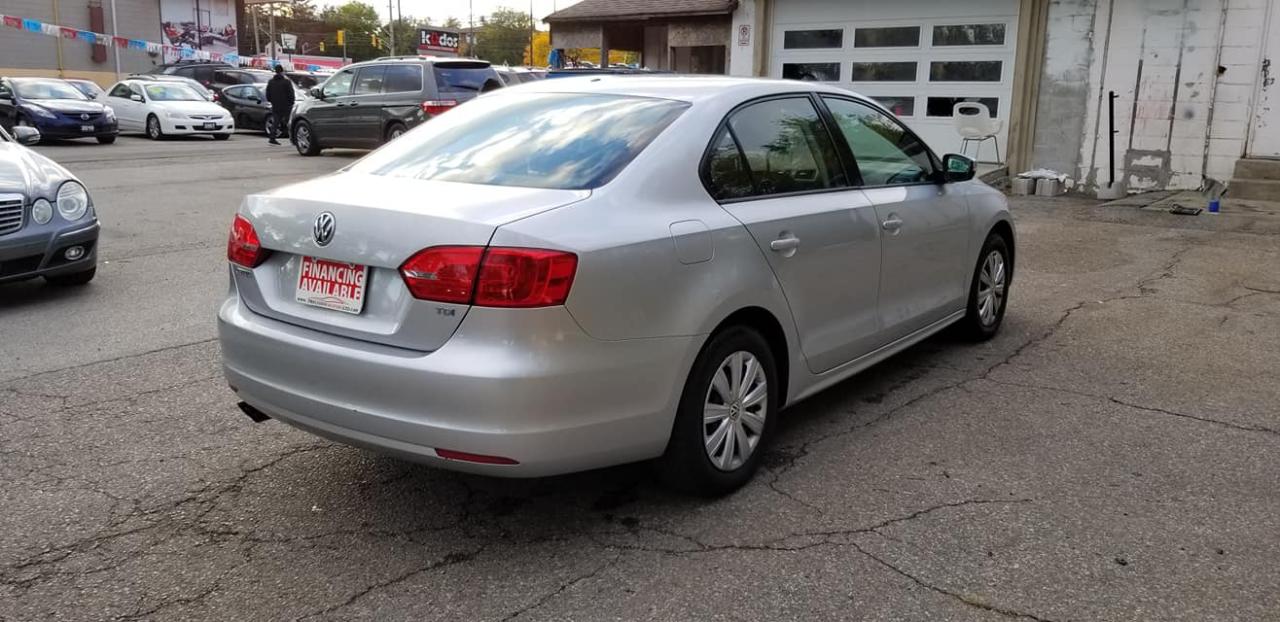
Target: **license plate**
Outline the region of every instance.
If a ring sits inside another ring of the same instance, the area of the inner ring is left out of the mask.
[[[217,127],[215,123],[205,123],[202,125],[202,129],[207,130],[213,130]]]
[[[365,295],[368,271],[368,266],[332,261],[303,255],[296,288],[296,302],[352,314],[361,314]]]
[[[80,128],[82,132],[88,133],[92,133],[95,129],[93,125],[81,125]]]

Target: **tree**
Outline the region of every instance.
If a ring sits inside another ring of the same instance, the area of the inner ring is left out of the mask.
[[[521,64],[527,53],[532,25],[530,14],[502,7],[486,18],[481,18],[482,25],[477,29],[474,55],[498,65],[506,64],[510,65]]]
[[[532,58],[526,53],[524,60],[525,65],[544,66],[547,64],[551,48],[550,43],[550,33],[546,31],[537,31],[534,36],[533,51]]]
[[[444,23],[442,27],[452,29],[458,29],[462,28],[462,23],[458,18],[450,16]]]
[[[386,32],[374,7],[357,0],[351,0],[345,4],[334,7],[327,7],[321,12],[320,17],[324,27],[329,33],[340,29],[346,31],[348,56],[355,61],[371,59],[385,54],[385,47],[374,48],[373,37],[386,38]]]

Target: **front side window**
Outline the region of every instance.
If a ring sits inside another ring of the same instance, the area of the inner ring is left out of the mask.
[[[352,94],[354,95],[377,94],[382,92],[383,83],[386,69],[385,66],[369,66],[361,69],[358,74]]]
[[[354,70],[345,70],[336,74],[326,82],[322,89],[322,93],[326,98],[344,96],[349,94],[354,76]]]
[[[926,182],[932,179],[933,167],[927,148],[921,141],[894,120],[869,106],[849,100],[823,97],[849,147],[860,170],[864,186],[883,186]]]
[[[352,165],[352,172],[465,183],[557,189],[591,189],[603,185],[615,177],[688,107],[686,103],[663,99],[597,94],[550,93],[481,97],[436,118]]]
[[[386,67],[383,86],[383,91],[387,93],[406,92],[420,92],[422,88],[422,70],[420,65],[390,65]]]
[[[757,194],[764,195],[812,191],[834,188],[845,184],[843,173],[826,128],[809,98],[795,97],[762,101],[738,110],[730,117],[728,125],[740,145]]]
[[[131,91],[129,85],[121,83],[113,87],[109,95],[113,97],[128,99],[131,95]]]

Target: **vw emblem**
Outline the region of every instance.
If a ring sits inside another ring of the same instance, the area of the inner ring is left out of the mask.
[[[336,220],[333,214],[329,212],[323,212],[317,216],[314,223],[313,230],[314,241],[319,246],[323,247],[328,245],[332,240],[334,236],[336,228]]]
[[[82,113],[79,117],[83,120],[89,120],[90,116],[90,115],[86,113]]]

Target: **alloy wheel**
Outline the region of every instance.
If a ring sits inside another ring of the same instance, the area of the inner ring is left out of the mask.
[[[990,326],[995,323],[1006,294],[1006,273],[1004,257],[1002,253],[997,250],[992,250],[987,256],[983,263],[979,276],[979,289],[977,297],[977,305],[979,318],[983,326]]]
[[[765,373],[759,360],[750,352],[740,350],[730,355],[716,367],[704,402],[703,417],[704,447],[713,466],[722,471],[731,471],[740,467],[751,457],[763,434],[767,415],[768,387]]]
[[[154,117],[149,117],[147,124],[147,133],[150,138],[157,139],[161,136],[161,131],[158,119]]]
[[[295,127],[295,134],[294,138],[299,151],[306,151],[310,149],[310,145],[311,139],[309,126],[305,124],[300,124]]]

